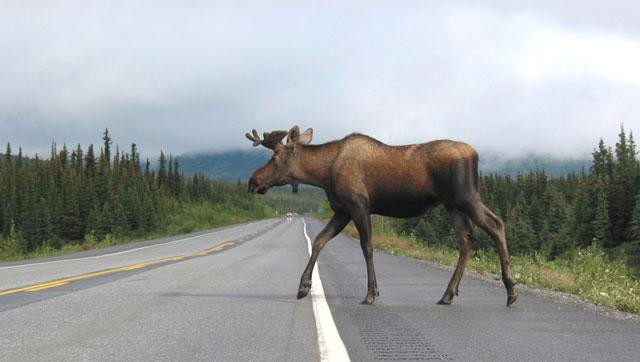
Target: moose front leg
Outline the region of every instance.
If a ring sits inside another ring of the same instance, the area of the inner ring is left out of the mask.
[[[305,269],[301,277],[297,298],[300,299],[304,297],[309,293],[311,286],[311,277],[318,255],[328,241],[341,232],[351,219],[349,215],[335,213],[327,224],[316,237],[313,244],[311,256]]]
[[[373,245],[371,225],[371,218],[368,210],[362,207],[359,207],[352,210],[352,216],[360,237],[361,246],[366,263],[368,284],[367,282],[368,292],[361,304],[370,305],[374,303],[375,299],[379,295],[373,261]]]

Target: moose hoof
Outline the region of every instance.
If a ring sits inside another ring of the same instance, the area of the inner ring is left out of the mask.
[[[372,305],[374,303],[375,299],[376,298],[372,295],[367,295],[367,297],[359,304],[366,305]]]
[[[507,307],[511,305],[515,302],[516,302],[518,297],[517,293],[513,292],[515,293],[511,295],[508,295],[507,304],[506,302]]]
[[[442,297],[437,303],[439,305],[448,305],[452,304],[453,299],[451,298],[446,299],[446,298]]]
[[[452,304],[454,293],[452,292],[446,291],[442,298],[436,303],[439,305],[448,305]]]
[[[306,286],[300,289],[299,290],[297,295],[297,299],[299,299],[303,298],[308,295],[308,294],[310,290],[310,286]]]

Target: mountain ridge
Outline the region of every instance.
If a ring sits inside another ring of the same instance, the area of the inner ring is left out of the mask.
[[[185,176],[192,176],[199,171],[209,177],[228,181],[247,180],[254,171],[266,163],[271,157],[271,151],[264,149],[253,149],[249,150],[239,150],[215,152],[189,153],[176,157]],[[585,158],[563,158],[550,155],[529,154],[515,157],[505,157],[498,154],[488,152],[481,155],[479,167],[481,173],[486,174],[493,173],[515,177],[519,173],[526,173],[530,171],[543,170],[551,177],[560,177],[572,173],[578,173],[583,169],[588,172],[592,160]]]

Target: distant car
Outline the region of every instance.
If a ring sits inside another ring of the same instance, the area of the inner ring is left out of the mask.
[[[289,219],[292,219],[294,215],[295,214],[291,212],[287,212],[286,216],[288,220]]]

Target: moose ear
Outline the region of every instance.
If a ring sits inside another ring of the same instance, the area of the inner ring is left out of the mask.
[[[313,130],[312,128],[308,128],[306,131],[299,135],[298,140],[299,143],[304,144],[308,144],[311,142],[313,135]]]
[[[287,145],[289,145],[295,143],[299,141],[300,133],[299,127],[297,125],[293,127],[292,127],[289,132],[288,134],[287,141]]]
[[[300,130],[298,126],[294,126],[289,132],[287,140],[287,144],[299,143],[302,144],[308,144],[312,141],[313,129],[311,128],[307,129],[304,133],[300,133]]]

